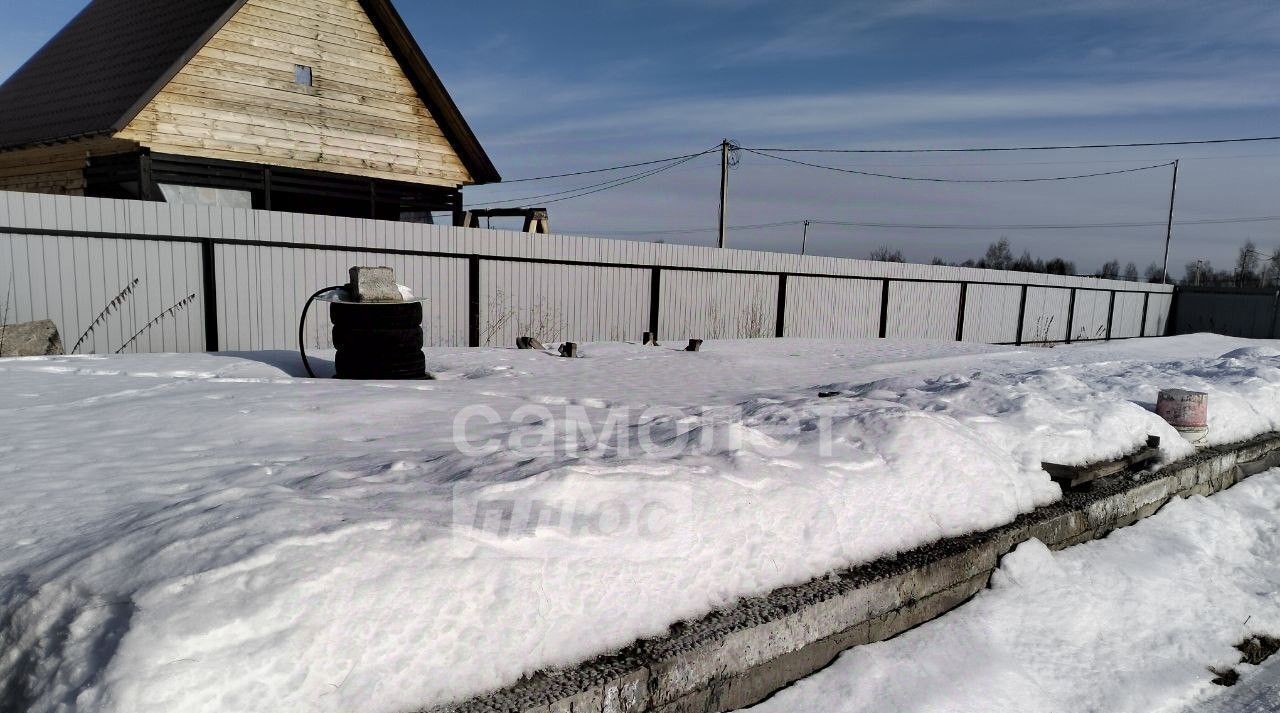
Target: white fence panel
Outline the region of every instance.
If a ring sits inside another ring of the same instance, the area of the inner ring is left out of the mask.
[[[1149,300],[1147,318],[1143,333],[1147,335],[1165,334],[1169,325],[1169,319],[1173,301],[1173,294],[1149,293]]]
[[[1139,336],[1143,327],[1142,318],[1144,299],[1143,294],[1131,293],[1116,293],[1111,338],[1129,338]]]
[[[881,280],[862,280],[826,278],[789,277],[784,328],[787,337],[844,338],[876,338],[879,334],[882,288]]]
[[[185,242],[144,241],[67,236],[9,234],[0,237],[0,290],[0,317],[10,323],[52,318],[68,352],[85,336],[78,353],[147,352],[184,352],[204,350],[199,245]]]
[[[424,306],[424,337],[431,346],[464,346],[467,341],[467,307],[466,260],[458,259],[343,251],[287,248],[255,245],[218,245],[214,249],[218,300],[218,329],[222,351],[242,351],[272,349],[297,350],[297,330],[304,301],[319,288],[346,283],[348,268],[354,264],[383,265],[395,268],[398,280],[429,301]],[[327,305],[318,301],[308,316],[306,339],[308,348],[331,348],[332,344]]]
[[[661,284],[659,336],[663,339],[701,338],[708,339],[755,338],[774,336],[776,327],[778,277],[771,275],[735,274],[700,272],[681,270],[663,270]]]
[[[1071,337],[1072,341],[1081,341],[1105,339],[1110,305],[1110,292],[1081,290],[1077,291]]]
[[[894,282],[890,284],[890,295],[886,336],[892,338],[902,338],[954,340],[957,330],[958,307],[961,289],[959,284],[947,283]]]
[[[484,261],[481,266],[481,344],[485,346],[514,346],[518,337],[531,336],[546,342],[576,341],[580,342],[638,340],[648,325],[650,270],[517,262]]]
[[[1039,344],[1066,340],[1071,295],[1069,289],[1036,287],[1028,287],[1023,327],[1023,342]]]
[[[1020,286],[988,285],[973,284],[968,286],[963,336],[965,341],[988,343],[1013,343],[1017,337],[1017,325],[1021,295]]]

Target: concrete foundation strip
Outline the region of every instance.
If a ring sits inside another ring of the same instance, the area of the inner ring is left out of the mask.
[[[1280,434],[1270,433],[1243,443],[1209,449],[1151,473],[1128,475],[1098,482],[1087,492],[1067,493],[1060,502],[1025,515],[1011,524],[991,531],[943,541],[888,559],[873,562],[747,600],[697,621],[674,625],[665,637],[640,641],[622,650],[569,669],[541,672],[506,689],[451,705],[430,709],[429,713],[643,713],[722,713],[757,703],[783,687],[826,667],[839,653],[851,647],[887,639],[954,609],[985,587],[1001,556],[1032,537],[1057,550],[1095,539],[1153,514],[1172,498],[1214,494],[1280,464]]]

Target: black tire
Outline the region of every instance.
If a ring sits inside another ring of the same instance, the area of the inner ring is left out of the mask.
[[[335,327],[347,327],[359,329],[404,329],[421,326],[423,319],[423,307],[421,302],[406,303],[366,304],[333,303],[330,306],[330,320]]]
[[[339,378],[348,379],[401,379],[424,378],[426,371],[425,355],[420,351],[372,353],[352,352],[343,350],[337,353],[335,366]]]
[[[424,336],[421,327],[398,329],[369,329],[345,327],[335,327],[332,333],[334,347],[339,350],[364,351],[398,351],[421,350],[424,345]]]

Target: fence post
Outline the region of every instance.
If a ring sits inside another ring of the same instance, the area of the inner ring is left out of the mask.
[[[1106,328],[1106,341],[1111,341],[1112,338],[1114,313],[1116,294],[1115,290],[1110,290],[1109,309]]]
[[[472,254],[468,259],[468,335],[469,347],[481,347],[480,302],[480,257]]]
[[[1140,329],[1140,337],[1146,338],[1150,292],[1145,292],[1142,313]]]
[[[776,338],[783,338],[785,335],[785,318],[787,302],[788,274],[781,272],[778,276],[778,283],[777,304],[775,334]]]
[[[661,283],[661,268],[654,266],[651,271],[650,300],[649,329],[655,340],[658,340],[660,321]]]
[[[882,295],[879,334],[880,339],[887,339],[888,321],[888,305],[890,297],[890,280],[886,278],[882,280]]]
[[[1022,284],[1021,288],[1016,337],[1015,345],[1019,346],[1023,345],[1025,316],[1028,293],[1028,285]]]
[[[1077,288],[1071,287],[1070,292],[1065,343],[1070,345],[1073,339],[1072,334],[1074,327],[1074,315],[1077,297]]]
[[[1280,290],[1278,290],[1273,301],[1273,313],[1271,335],[1272,339],[1280,338]]]
[[[962,342],[964,334],[964,325],[966,317],[967,303],[967,294],[969,286],[969,282],[962,282],[959,301],[957,318],[956,339],[957,342]]]
[[[220,350],[219,340],[215,259],[215,243],[209,239],[201,240],[202,293],[204,312],[205,352],[216,352]]]

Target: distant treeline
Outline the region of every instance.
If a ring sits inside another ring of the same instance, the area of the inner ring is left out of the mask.
[[[1234,270],[1215,271],[1208,260],[1188,262],[1182,285],[1280,286],[1280,247],[1267,254],[1260,251],[1252,240],[1240,248]],[[1033,257],[1029,251],[1025,251],[1019,256],[1015,256],[1009,240],[1003,238],[990,244],[982,257],[957,263],[934,257],[930,263],[934,265],[991,269],[1061,275],[1081,275],[1074,262],[1060,257],[1045,259]],[[1086,276],[1132,281],[1162,282],[1164,275],[1160,265],[1153,262],[1141,271],[1134,262],[1122,265],[1118,259],[1105,262],[1097,272],[1082,274]],[[901,251],[886,245],[873,250],[869,259],[884,262],[906,262]]]
[[[1259,250],[1253,240],[1249,240],[1239,249],[1233,268],[1228,270],[1216,270],[1209,260],[1198,260],[1186,263],[1182,284],[1192,286],[1280,287],[1280,248],[1275,248],[1269,254]]]

